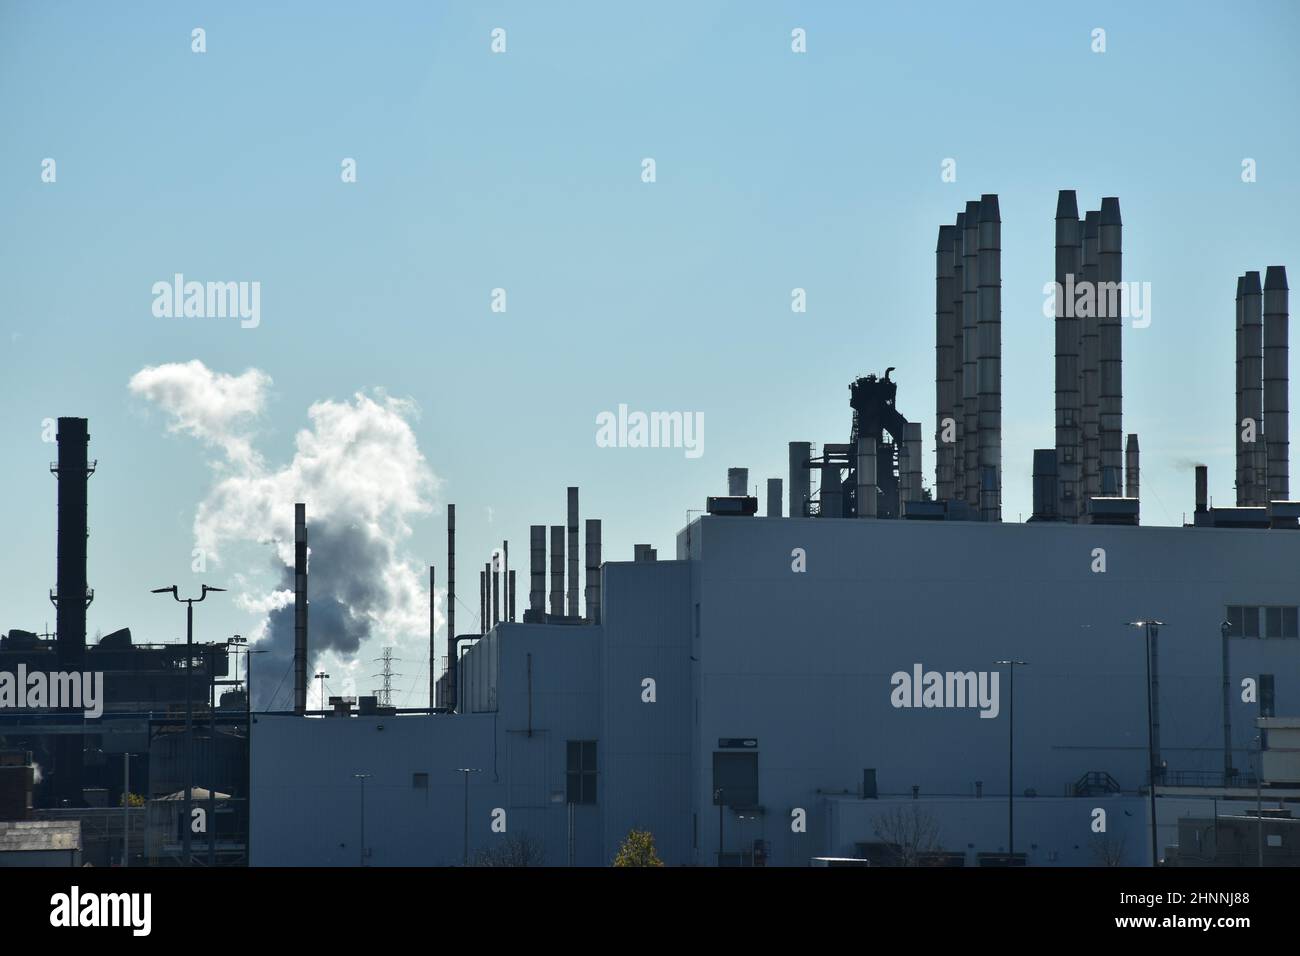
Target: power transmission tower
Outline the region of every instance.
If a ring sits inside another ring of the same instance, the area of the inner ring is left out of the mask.
[[[392,664],[401,660],[392,656],[392,647],[384,647],[383,652],[383,657],[374,660],[383,664],[383,668],[380,674],[372,675],[372,677],[383,677],[383,687],[375,692],[381,706],[387,707],[391,706],[392,684],[392,678],[404,676],[392,671]]]

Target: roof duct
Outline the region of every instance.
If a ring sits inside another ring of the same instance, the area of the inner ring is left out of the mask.
[[[767,517],[782,517],[782,478],[768,478],[767,483]]]

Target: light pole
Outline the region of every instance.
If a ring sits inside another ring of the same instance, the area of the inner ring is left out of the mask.
[[[997,660],[995,664],[1007,667],[1009,680],[1008,741],[1008,866],[1013,865],[1014,853],[1014,786],[1013,782],[1014,768],[1014,675],[1016,666],[1026,666],[1028,662],[1011,659]]]
[[[723,865],[723,845],[724,847],[723,833],[724,815],[723,810],[724,806],[723,802],[724,796],[723,788],[719,788],[714,791],[714,798],[719,808],[719,834],[718,857],[718,866],[720,869]]]
[[[156,594],[170,593],[176,601],[187,605],[187,632],[185,674],[186,704],[185,788],[183,808],[183,829],[182,838],[183,866],[191,866],[192,834],[191,814],[192,810],[193,768],[192,749],[193,718],[192,709],[192,685],[191,681],[193,652],[193,604],[204,600],[209,592],[224,592],[226,590],[202,584],[199,598],[180,599],[176,585],[152,590]]]
[[[1151,827],[1152,868],[1159,865],[1155,794],[1155,781],[1156,773],[1153,744],[1153,718],[1151,680],[1151,646],[1152,628],[1162,626],[1164,622],[1153,620],[1129,621],[1130,626],[1143,628],[1145,635],[1147,708],[1148,724],[1148,749],[1149,795]]]
[[[326,709],[325,686],[325,680],[329,679],[330,675],[326,674],[323,670],[318,672],[314,677],[321,681],[320,709],[324,712]]]
[[[360,866],[364,868],[366,855],[365,836],[365,781],[373,775],[369,773],[357,772],[352,776],[360,781],[360,829],[361,833],[360,840]]]
[[[1256,763],[1255,774],[1256,778],[1257,814],[1257,866],[1263,868],[1263,858],[1262,793],[1261,789],[1262,783],[1262,750],[1263,730],[1254,738],[1257,745],[1256,752]]]
[[[480,768],[458,768],[458,772],[464,773],[464,832],[463,865],[468,867],[468,851],[469,843],[468,839],[469,817],[469,780],[470,774],[481,772]]]

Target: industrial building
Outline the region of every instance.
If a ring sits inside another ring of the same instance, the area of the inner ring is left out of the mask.
[[[891,370],[851,382],[848,442],[789,442],[788,505],[779,478],[768,478],[762,518],[744,467],[728,471],[728,489],[678,533],[673,561],[640,544],[630,561],[602,560],[599,521],[586,523],[585,611],[579,611],[577,488],[569,489],[567,524],[551,526],[549,611],[545,524],[531,527],[529,608],[517,622],[506,548],[480,571],[481,632],[452,634],[431,713],[357,713],[340,700],[331,716],[257,715],[251,732],[252,865],[402,865],[487,864],[608,865],[630,829],[650,830],[667,865],[805,865],[827,857],[877,865],[1294,865],[1300,778],[1294,715],[1300,712],[1299,505],[1287,495],[1287,286],[1281,266],[1240,279],[1238,302],[1238,508],[1210,507],[1203,467],[1195,472],[1195,519],[1186,527],[1140,526],[1138,438],[1122,427],[1122,215],[1113,196],[1080,218],[1074,191],[1060,192],[1056,223],[1057,299],[1055,417],[1051,446],[1034,452],[1034,516],[1022,525],[1002,521],[1000,215],[997,195],[983,195],[940,229],[936,257],[936,470],[932,490],[921,483],[920,425],[903,416]],[[449,586],[454,592],[455,510],[448,510]]]

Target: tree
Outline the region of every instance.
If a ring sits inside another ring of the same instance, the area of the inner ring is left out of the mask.
[[[938,838],[939,826],[934,817],[914,803],[908,808],[896,807],[873,821],[875,835],[885,844],[892,866],[920,866],[925,864],[927,856],[941,849]]]
[[[1096,834],[1091,841],[1091,848],[1094,856],[1103,867],[1118,867],[1123,866],[1126,840],[1122,834],[1114,838],[1108,834]]]
[[[520,836],[508,835],[498,845],[489,849],[479,849],[472,860],[472,865],[482,867],[518,867],[537,866],[542,864],[544,855],[542,846],[525,833]]]
[[[632,829],[623,842],[613,862],[614,867],[660,867],[664,865],[657,855],[653,835],[648,831]]]

